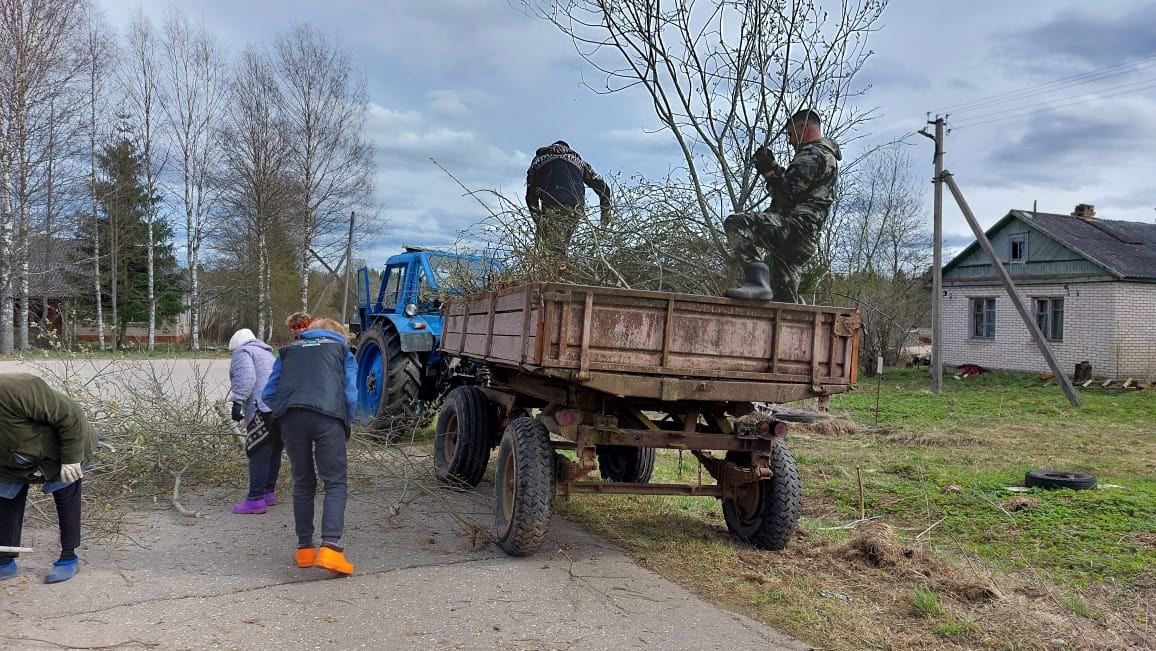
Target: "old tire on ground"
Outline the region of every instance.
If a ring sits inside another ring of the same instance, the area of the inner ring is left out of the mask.
[[[603,478],[614,482],[635,483],[645,483],[650,480],[654,467],[656,455],[654,448],[608,445],[596,445],[599,472]]]
[[[1026,473],[1025,478],[1025,486],[1047,489],[1064,489],[1083,490],[1095,488],[1097,484],[1097,480],[1095,476],[1086,473],[1060,470],[1033,470]]]
[[[477,486],[484,474],[491,450],[490,445],[497,423],[496,412],[486,395],[476,386],[462,386],[456,388],[446,396],[438,418],[434,445],[435,471],[438,479],[449,484]]]
[[[801,513],[801,483],[795,459],[785,441],[779,439],[773,444],[770,466],[773,474],[771,478],[751,483],[741,488],[735,498],[723,500],[723,513],[728,529],[739,538],[762,549],[780,550],[786,547],[794,533]],[[741,465],[750,463],[750,454],[728,453],[727,458]]]
[[[357,351],[358,385],[358,408],[362,421],[368,421],[371,436],[390,442],[400,435],[400,426],[413,422],[416,416],[417,397],[420,386],[420,361],[416,353],[406,353],[401,350],[400,336],[392,326],[384,326],[379,323],[370,327],[360,338]]]
[[[546,427],[533,418],[523,417],[511,421],[504,431],[498,454],[495,476],[495,516],[497,542],[504,551],[515,556],[526,556],[534,553],[545,538],[551,514],[554,491],[554,454]]]

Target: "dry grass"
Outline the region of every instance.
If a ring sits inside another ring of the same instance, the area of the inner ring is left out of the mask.
[[[991,377],[948,386],[952,390],[937,398],[927,391],[924,377],[913,372],[883,384],[877,416],[874,389],[831,401],[836,417],[810,425],[792,425],[789,438],[803,476],[804,518],[792,545],[782,552],[760,551],[735,540],[727,531],[717,502],[704,499],[606,496],[559,503],[561,512],[619,543],[644,565],[706,597],[821,648],[840,649],[1145,649],[1156,639],[1156,521],[1150,515],[1156,511],[1156,394],[1088,394],[1084,410],[1071,410],[1056,390],[1038,386],[1038,380]],[[1040,467],[1081,468],[1124,488],[1093,491],[1037,491],[1015,495],[1004,488],[1021,484],[1025,470]],[[860,521],[857,467],[863,479],[867,521]],[[660,453],[660,466],[675,463],[673,453]],[[682,468],[683,477],[696,475],[694,468]]]

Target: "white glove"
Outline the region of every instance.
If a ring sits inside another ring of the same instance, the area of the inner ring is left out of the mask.
[[[63,464],[61,467],[59,479],[62,481],[70,483],[80,480],[83,476],[83,471],[80,463],[75,463],[71,464]]]

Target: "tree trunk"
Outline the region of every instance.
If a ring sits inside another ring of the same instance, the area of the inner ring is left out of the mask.
[[[13,300],[11,289],[12,271],[13,239],[10,185],[11,180],[10,161],[7,150],[0,151],[0,166],[3,170],[0,174],[0,353],[9,353],[13,351],[13,327],[14,323]]]

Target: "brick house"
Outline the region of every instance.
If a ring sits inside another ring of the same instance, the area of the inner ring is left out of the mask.
[[[73,308],[78,295],[94,291],[89,285],[69,282],[68,275],[84,277],[91,273],[87,267],[74,261],[80,243],[77,239],[55,237],[50,239],[41,237],[30,239],[29,249],[30,321],[45,326],[66,348],[78,343],[92,344],[100,339],[94,324],[76,319]],[[180,344],[190,339],[189,311],[185,310],[172,323],[157,327],[154,338],[157,343]],[[126,329],[125,340],[140,345],[147,343],[147,323],[130,323]],[[34,345],[47,345],[49,339],[38,328]],[[113,342],[112,325],[105,324],[106,341]]]
[[[987,231],[987,236],[1015,284],[1024,303],[1036,319],[1061,367],[1071,374],[1078,362],[1089,361],[1096,376],[1114,380],[1156,378],[1156,224],[1097,219],[1092,205],[1082,204],[1070,215],[1013,210]],[[972,243],[943,268],[942,325],[942,354],[945,365],[975,364],[986,368],[1046,373],[1049,369],[977,241]]]

